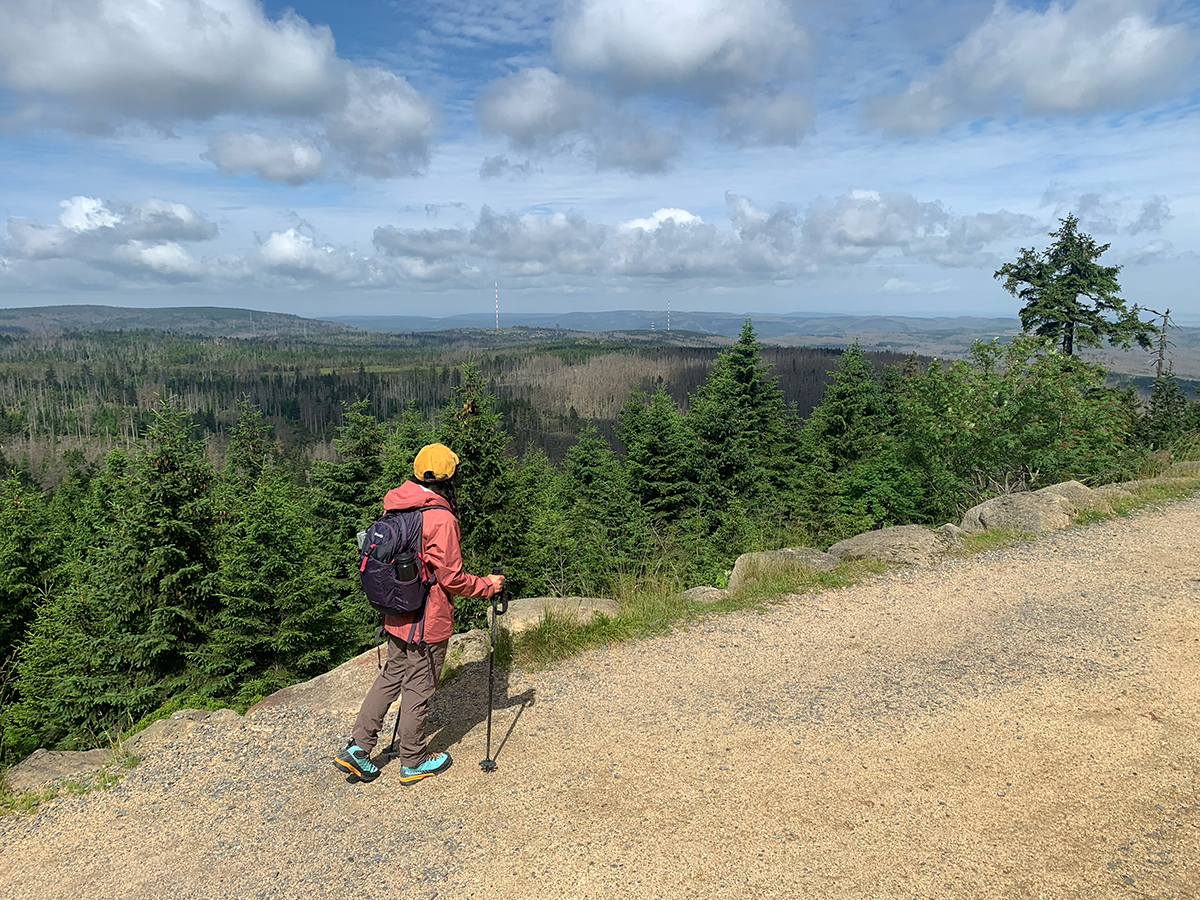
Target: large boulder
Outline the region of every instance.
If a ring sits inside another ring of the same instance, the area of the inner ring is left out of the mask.
[[[1003,495],[986,501],[968,510],[962,521],[962,529],[969,534],[977,534],[989,530],[1007,530],[1037,533],[1068,528],[1077,509],[1069,499],[1054,493],[1034,492],[1023,492]]]
[[[475,629],[454,635],[449,639],[447,661],[455,665],[463,666],[477,662],[484,661],[488,658],[490,650],[490,636],[488,631],[483,629]]]
[[[283,688],[260,701],[247,710],[246,715],[251,716],[261,709],[273,706],[283,706],[291,708],[305,707],[313,711],[352,715],[356,713],[365,695],[378,673],[380,662],[386,660],[387,642],[377,649],[367,650],[337,667],[310,680]]]
[[[92,775],[112,762],[112,754],[107,749],[97,749],[86,751],[53,751],[42,748],[37,750],[23,761],[4,772],[4,781],[12,792],[21,793],[58,779]]]
[[[918,525],[905,525],[885,528],[861,534],[833,545],[829,550],[830,555],[840,560],[871,559],[891,563],[919,566],[930,565],[945,556],[956,548],[959,542],[955,535],[943,530],[934,530]]]
[[[837,564],[837,560],[828,553],[805,547],[795,547],[776,550],[745,553],[738,557],[731,573],[728,586],[730,591],[738,591],[757,578],[775,571],[785,571],[799,567],[820,571],[829,571]]]
[[[184,709],[173,713],[170,717],[157,720],[122,743],[122,747],[128,752],[137,752],[150,745],[164,742],[185,740],[197,730],[238,722],[242,717],[232,709],[210,710]]]
[[[515,634],[537,625],[545,612],[574,619],[581,624],[586,624],[596,613],[615,618],[620,612],[620,605],[616,600],[601,598],[567,597],[536,597],[510,600],[507,612],[498,618],[499,624]],[[489,608],[489,621],[492,614]]]
[[[1078,481],[1072,480],[1043,488],[1033,493],[1040,494],[1052,494],[1066,498],[1078,511],[1086,509],[1094,509],[1104,513],[1112,513],[1111,502],[1104,495],[1094,491]]]

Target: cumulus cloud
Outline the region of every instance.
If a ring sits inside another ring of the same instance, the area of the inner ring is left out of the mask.
[[[1157,233],[1173,218],[1167,196],[1157,195],[1142,199],[1096,191],[1075,193],[1053,182],[1043,194],[1039,206],[1053,210],[1054,218],[1060,219],[1071,213],[1079,219],[1081,229],[1086,232],[1101,235]]]
[[[116,272],[157,281],[192,280],[203,276],[203,269],[182,243],[209,241],[217,235],[217,225],[184,204],[154,198],[135,202],[107,201],[78,195],[61,202],[58,223],[53,225],[17,218],[8,219],[3,247],[12,262],[36,263],[49,260],[69,261],[73,265],[103,272]]]
[[[254,133],[239,133],[223,132],[213,137],[203,158],[215,163],[221,175],[252,174],[265,181],[280,182],[297,185],[311,181],[321,174],[324,162],[320,149],[309,140],[285,135],[270,136]]]
[[[522,70],[488,84],[476,103],[480,126],[487,134],[503,134],[518,148],[531,149],[571,132],[585,129],[602,101],[591,92],[573,85],[565,78],[544,67],[536,67]]]
[[[864,120],[891,133],[909,134],[936,130],[959,119],[1017,111],[1027,115],[1085,114],[1107,110],[1132,108],[1166,94],[1194,59],[1196,41],[1185,25],[1160,22],[1144,0],[1077,0],[1071,7],[1055,1],[1043,11],[1015,7],[1000,0],[987,18],[964,39],[938,68],[917,78],[900,94],[874,98],[864,105]]]
[[[1129,234],[1135,235],[1146,232],[1157,233],[1173,218],[1166,196],[1155,195],[1143,203],[1136,219],[1128,225],[1126,229]]]
[[[415,173],[423,167],[438,116],[432,103],[401,78],[384,69],[359,67],[338,57],[330,29],[312,25],[290,10],[271,21],[256,0],[7,0],[0,8],[0,84],[12,91],[24,105],[13,121],[66,127],[84,131],[106,131],[128,122],[144,122],[164,129],[179,121],[207,121],[219,115],[270,116],[286,122],[306,121],[323,127],[329,145],[350,170],[380,177]],[[249,171],[267,179],[296,183],[318,168],[316,147],[300,138],[219,135],[206,155],[223,171]]]
[[[952,267],[993,268],[998,259],[1010,258],[1018,242],[1047,230],[1046,222],[1004,210],[958,215],[938,201],[924,201],[907,194],[857,190],[800,208],[786,203],[764,208],[745,195],[725,194],[728,225],[679,207],[664,207],[614,224],[592,221],[579,211],[503,213],[484,205],[474,221],[452,227],[378,227],[370,251],[363,252],[318,238],[311,226],[302,223],[272,231],[240,253],[203,257],[196,248],[216,235],[216,225],[185,204],[155,199],[124,203],[77,196],[62,202],[57,223],[10,218],[0,244],[3,283],[42,287],[72,285],[114,287],[192,281],[216,287],[234,285],[369,288],[476,285],[482,272],[497,273],[510,282],[568,289],[595,282],[622,290],[629,282],[722,285],[788,281],[816,273],[870,264],[887,266],[902,260]],[[1174,258],[1169,243],[1157,239],[1130,257],[1142,262]],[[881,289],[892,294],[916,289],[898,275]],[[1162,213],[1156,205],[1146,214],[1151,218]],[[938,290],[936,280],[921,289]]]
[[[414,174],[422,171],[428,159],[429,144],[438,122],[437,109],[401,77],[380,68],[350,69],[346,74],[346,95],[343,103],[326,117],[326,131],[331,145],[344,154],[353,170],[380,178]]]
[[[787,73],[807,42],[783,0],[568,0],[554,31],[553,44],[556,55],[570,72],[602,76],[620,93],[648,90],[720,94],[778,78]]]
[[[783,92],[772,95],[737,97],[727,102],[721,111],[720,128],[723,137],[730,142],[743,145],[773,145],[796,146],[815,120],[815,109],[808,97],[794,92]]]
[[[619,169],[640,173],[661,172],[679,152],[680,142],[677,136],[652,126],[632,115],[622,111],[593,91],[574,85],[566,78],[544,67],[533,67],[499,79],[487,86],[476,101],[476,111],[484,133],[505,135],[514,149],[529,153],[548,154],[577,151],[591,159],[598,169]],[[494,157],[484,163],[480,177],[496,177],[507,172],[507,159]]]
[[[945,267],[990,266],[998,259],[989,246],[1044,229],[1035,219],[1005,211],[956,216],[938,202],[921,202],[909,195],[856,191],[828,201],[815,202],[803,212],[786,203],[765,210],[743,195],[726,194],[731,230],[721,229],[684,209],[668,208],[612,226],[590,222],[578,213],[502,215],[485,206],[474,228],[438,229],[378,228],[374,245],[383,255],[429,265],[496,265],[505,277],[566,277],[584,274],[604,278],[640,278],[656,280],[719,279],[788,279],[826,267],[861,264],[878,259],[908,257]]]

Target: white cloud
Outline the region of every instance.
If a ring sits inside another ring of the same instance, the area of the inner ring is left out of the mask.
[[[438,114],[433,104],[421,95],[404,79],[381,68],[354,69],[346,71],[346,97],[344,103],[326,117],[326,131],[331,145],[344,154],[352,170],[381,178],[415,174],[422,171],[428,160],[429,143],[438,124]]]
[[[505,135],[515,150],[545,155],[576,152],[590,159],[597,169],[618,169],[639,173],[659,172],[665,169],[680,150],[680,138],[619,109],[596,93],[573,84],[566,78],[542,66],[522,70],[490,83],[479,96],[475,107],[484,133]],[[481,168],[481,177],[494,177],[507,171],[498,158],[493,158]]]
[[[943,279],[935,282],[927,283],[916,282],[895,277],[889,277],[880,288],[880,292],[908,295],[922,295],[934,293],[942,293],[952,289],[955,283],[950,279]]]
[[[1052,209],[1055,220],[1071,214],[1079,219],[1081,229],[1087,233],[1103,235],[1157,233],[1173,218],[1167,196],[1154,195],[1144,199],[1096,191],[1075,193],[1065,189],[1056,183],[1052,183],[1043,194],[1039,206]]]
[[[720,127],[722,135],[726,140],[739,145],[772,145],[795,146],[811,126],[816,114],[811,100],[806,96],[793,92],[783,92],[777,94],[737,97],[726,103],[721,112]]]
[[[1153,7],[1141,0],[1078,0],[1069,7],[1054,1],[1043,11],[1015,7],[999,0],[986,20],[971,32],[938,68],[914,80],[902,94],[871,99],[864,107],[864,118],[889,132],[905,134],[935,130],[959,119],[1017,111],[1027,115],[1087,114],[1105,110],[1128,109],[1165,95],[1195,58],[1196,40],[1185,25],[1157,22]]]
[[[602,284],[611,289],[679,282],[710,288],[789,281],[825,272],[849,272],[856,266],[908,260],[948,267],[993,268],[997,258],[1011,257],[1016,241],[1046,230],[1046,223],[1005,211],[957,216],[938,201],[921,201],[907,194],[860,190],[810,204],[804,211],[788,203],[762,208],[747,197],[730,193],[725,196],[730,226],[708,221],[684,208],[666,207],[614,224],[591,221],[578,211],[502,213],[483,205],[473,225],[437,228],[378,227],[374,233],[374,250],[364,253],[317,238],[307,223],[275,230],[242,252],[201,258],[195,246],[216,235],[216,226],[186,205],[155,199],[126,203],[77,196],[63,202],[56,225],[10,218],[0,248],[5,284],[35,285],[41,289],[64,285],[117,288],[189,281],[214,289],[230,286],[384,288],[407,286],[465,287],[477,284],[482,272],[498,274],[512,284],[569,290]],[[1157,241],[1138,252],[1138,261],[1174,258],[1169,244]],[[881,290],[899,294],[909,289],[898,275]],[[936,278],[911,290],[927,293],[941,289]]]
[[[129,278],[171,282],[201,278],[206,272],[180,242],[204,242],[217,236],[217,225],[184,204],[153,198],[135,202],[107,201],[80,195],[60,202],[59,224],[47,225],[19,218],[8,219],[3,247],[16,267],[27,273],[37,273],[40,264],[50,262],[61,273],[60,263],[69,267],[72,278],[88,284],[90,272],[104,284],[110,273]]]
[[[592,92],[574,86],[565,78],[544,67],[536,67],[522,70],[488,84],[476,103],[481,128],[487,134],[504,134],[516,148],[532,149],[574,131],[587,128],[587,121],[601,104]]]
[[[620,92],[660,90],[718,94],[772,80],[786,74],[806,45],[805,35],[795,23],[787,5],[779,0],[567,0],[563,15],[555,25],[553,46],[556,54],[569,71],[603,76]]]
[[[134,240],[114,248],[113,259],[138,267],[143,267],[169,280],[193,280],[199,278],[202,273],[201,267],[186,249],[176,242],[170,241],[154,244]]]
[[[323,128],[330,145],[348,170],[378,177],[412,174],[422,170],[438,119],[434,105],[400,77],[380,68],[364,68],[338,58],[330,29],[310,24],[290,10],[271,21],[256,0],[7,0],[0,8],[0,84],[14,92],[22,106],[9,125],[54,125],[85,131],[106,131],[131,121],[166,129],[178,121],[206,121],[218,116],[275,117],[282,128],[303,120]],[[240,142],[227,135],[217,137],[207,156],[224,171],[249,171],[273,181],[300,182],[317,167],[314,145],[300,138],[241,136]],[[287,140],[292,140],[292,162],[285,161]]]
[[[662,208],[654,212],[650,217],[633,219],[619,224],[618,228],[623,230],[638,229],[645,231],[653,231],[667,221],[679,225],[703,224],[701,218],[685,210],[677,208]]]
[[[306,139],[289,136],[266,136],[261,134],[224,132],[214,136],[204,157],[214,163],[222,175],[253,174],[265,181],[280,182],[296,185],[311,181],[320,175],[324,164],[322,153],[316,145]]]

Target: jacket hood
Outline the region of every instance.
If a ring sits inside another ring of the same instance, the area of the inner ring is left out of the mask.
[[[436,505],[449,506],[444,498],[435,492],[412,481],[406,481],[399,486],[388,491],[383,500],[383,510],[405,509]]]

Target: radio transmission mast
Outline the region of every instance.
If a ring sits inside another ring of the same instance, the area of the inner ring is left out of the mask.
[[[671,309],[670,295],[668,293],[667,321],[667,332],[670,333],[671,329],[670,319]]]
[[[495,285],[495,327],[497,331],[499,330],[498,311],[498,281]]]

